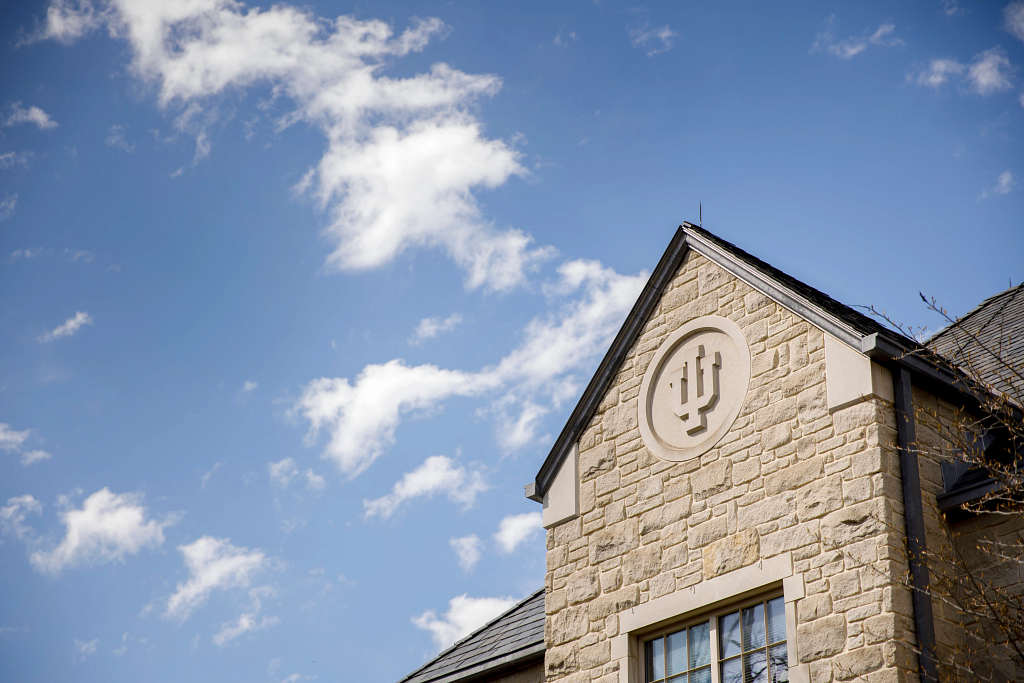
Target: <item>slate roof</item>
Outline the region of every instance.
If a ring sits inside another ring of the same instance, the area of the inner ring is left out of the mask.
[[[470,681],[496,674],[500,670],[520,667],[535,659],[542,662],[544,649],[544,589],[540,589],[495,619],[446,650],[429,662],[403,679],[399,683],[452,683],[456,681]]]
[[[1024,366],[1024,283],[988,298],[953,324],[936,333],[927,343],[928,347],[961,366],[968,367],[994,388],[1018,400],[1024,397],[1024,378],[1020,375]]]

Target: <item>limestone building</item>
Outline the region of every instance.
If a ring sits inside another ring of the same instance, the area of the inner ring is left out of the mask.
[[[951,416],[957,407],[972,405],[953,373],[914,354],[915,343],[694,225],[683,224],[672,240],[526,494],[542,504],[548,544],[545,587],[404,679],[404,683],[540,683],[734,683],[937,680],[937,666],[967,638],[964,621],[931,588],[927,553],[946,544],[951,523],[980,535],[1020,538],[1019,517],[954,516],[961,506],[989,492],[996,483],[959,464],[941,429],[919,424],[914,411]],[[968,316],[981,335],[1013,336],[1017,358],[1024,354],[1024,289],[1018,287],[989,300]],[[993,680],[1014,680],[1019,672],[997,662],[984,675]],[[1017,563],[1003,583],[1019,587],[1022,571]],[[956,344],[955,335],[939,333],[935,344]]]

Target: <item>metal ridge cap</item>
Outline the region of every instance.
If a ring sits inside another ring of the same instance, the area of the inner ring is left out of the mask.
[[[826,330],[845,343],[858,350],[863,335],[849,324],[776,280],[769,274],[763,272],[737,258],[698,233],[687,229],[693,225],[685,222],[683,226],[688,240],[693,240],[696,244],[715,253],[722,259],[741,270],[758,283],[761,287],[749,282],[748,284],[801,317],[808,317],[807,312],[790,305],[785,299],[789,298],[811,312],[829,323],[833,330]],[[778,292],[765,291],[761,288],[774,289]],[[702,249],[696,249],[704,255],[709,256]],[[718,259],[712,259],[717,263],[724,266]],[[740,274],[729,269],[735,276]]]

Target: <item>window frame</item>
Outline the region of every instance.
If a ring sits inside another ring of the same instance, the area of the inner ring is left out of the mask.
[[[720,619],[728,614],[779,598],[786,599],[782,587],[778,587],[755,595],[745,594],[710,606],[706,610],[685,615],[678,620],[649,631],[640,631],[635,634],[638,656],[638,672],[637,683],[646,683],[646,662],[645,649],[648,642],[661,638],[706,622],[709,623],[711,676],[711,683],[721,683],[721,664],[723,660],[721,656],[718,629]],[[790,633],[790,623],[786,619],[786,643],[788,649],[791,639],[795,638],[795,633]],[[658,681],[667,682],[669,678],[666,671],[666,676]],[[790,660],[789,665],[790,672],[794,667]]]

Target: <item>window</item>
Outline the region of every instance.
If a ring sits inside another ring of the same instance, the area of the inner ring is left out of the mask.
[[[644,683],[780,683],[789,682],[784,599],[780,596],[713,615],[708,620],[649,639],[644,643]]]

